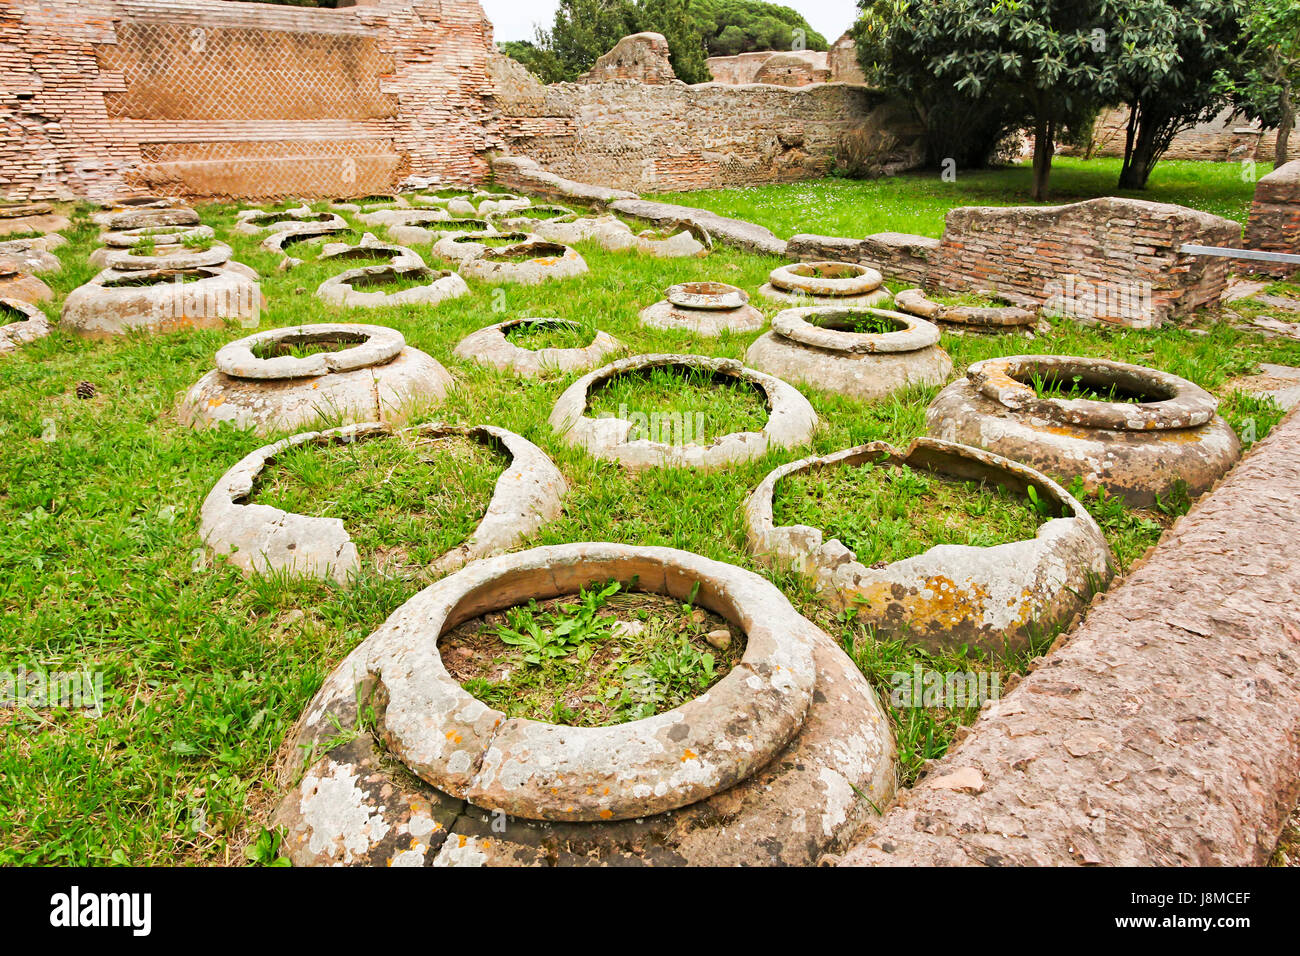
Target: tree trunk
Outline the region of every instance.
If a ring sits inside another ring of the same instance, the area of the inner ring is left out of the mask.
[[[1035,139],[1033,159],[1033,184],[1031,196],[1035,201],[1043,201],[1047,199],[1052,160],[1054,152],[1054,137],[1055,123],[1040,115],[1036,118],[1035,129]]]
[[[1280,118],[1277,134],[1274,164],[1276,168],[1288,162],[1289,138],[1295,124],[1295,113],[1290,94],[1290,83],[1284,80],[1279,100]]]
[[[1126,136],[1125,151],[1118,183],[1119,189],[1144,189],[1155,160],[1152,155],[1155,143],[1154,131],[1146,120],[1140,103],[1131,103]]]

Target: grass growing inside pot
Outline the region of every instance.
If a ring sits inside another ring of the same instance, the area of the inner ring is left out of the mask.
[[[1161,400],[1159,396],[1133,392],[1122,389],[1116,384],[1104,385],[1093,385],[1084,382],[1082,375],[1066,376],[1056,374],[1035,372],[1028,377],[1036,394],[1041,398],[1079,399],[1103,402],[1139,404]]]
[[[931,301],[944,306],[955,307],[996,308],[1012,305],[1009,301],[996,296],[970,292],[961,293],[927,293],[926,297]]]
[[[505,336],[508,341],[520,348],[536,351],[544,349],[581,349],[591,344],[595,335],[595,329],[585,325],[574,326],[541,322],[513,326],[505,332]]]
[[[486,510],[498,477],[508,461],[507,456],[465,436],[424,436],[390,435],[324,445],[308,443],[287,450],[266,468],[255,490],[253,501],[298,514],[341,519],[356,545],[361,562],[377,565],[383,573],[419,576],[422,569],[470,536]]]
[[[857,560],[866,566],[883,565],[920,554],[934,546],[954,544],[986,547],[1033,538],[1045,516],[1039,513],[1033,500],[992,486],[954,480],[910,468],[863,464],[801,471],[782,480],[775,491],[774,514],[778,525],[802,524],[821,529],[827,541],[835,537],[857,554]]]
[[[715,374],[708,370],[674,366],[654,366],[650,368],[621,373],[595,386],[589,395],[587,414],[592,417],[610,416],[623,417],[638,413],[647,416],[647,424],[637,424],[628,436],[629,440],[649,439],[669,443],[707,443],[734,432],[761,431],[768,419],[767,399],[757,387],[743,380]]]
[[[884,334],[901,331],[905,326],[895,319],[868,312],[844,312],[828,316],[818,315],[811,316],[811,324],[821,328],[860,334]]]
[[[700,695],[729,672],[744,652],[744,634],[719,616],[660,595],[624,591],[617,581],[584,587],[579,594],[516,607],[460,624],[439,641],[440,652],[449,672],[474,696],[509,716],[575,726],[607,726],[647,717],[673,709]]]
[[[280,792],[271,769],[287,734],[332,668],[421,587],[423,580],[366,573],[352,586],[275,576],[247,578],[223,561],[205,558],[198,539],[199,507],[219,476],[261,441],[231,429],[189,430],[175,420],[175,399],[212,368],[216,349],[255,330],[235,326],[92,342],[56,329],[0,361],[0,489],[0,670],[94,671],[103,675],[104,713],[98,718],[67,709],[0,711],[6,743],[0,750],[0,864],[237,864],[263,829]],[[629,345],[630,354],[684,351],[740,359],[759,332],[708,339],[640,325],[638,311],[677,283],[717,279],[754,292],[784,260],[718,245],[706,260],[656,258],[575,243],[592,271],[570,281],[522,288],[469,281],[470,294],[434,307],[388,304],[362,312],[323,303],[310,293],[340,266],[308,260],[290,272],[278,272],[281,257],[233,228],[238,206],[202,205],[195,208],[241,261],[258,270],[268,303],[258,329],[358,320],[394,328],[457,375],[460,385],[435,412],[441,421],[498,424],[533,440],[557,463],[570,487],[561,516],[537,533],[536,545],[597,541],[675,547],[758,571],[845,648],[888,705],[892,675],[914,668],[992,671],[1005,681],[1051,644],[1049,633],[1021,655],[991,657],[960,649],[938,656],[877,636],[857,619],[828,610],[803,578],[758,567],[745,548],[743,501],[768,472],[780,463],[881,439],[899,447],[925,432],[924,409],[938,389],[920,387],[871,404],[815,391],[808,394],[821,422],[812,447],[782,451],[711,474],[664,468],[634,475],[562,443],[545,423],[552,404],[579,372],[526,382],[452,355],[456,342],[490,322],[540,315],[596,324]],[[1153,330],[1098,329],[1058,319],[1031,344],[1020,334],[943,335],[958,374],[977,360],[1034,351],[1115,359],[1158,368],[1197,382],[1221,398],[1220,412],[1248,443],[1265,437],[1282,414],[1274,402],[1244,395],[1231,384],[1265,362],[1300,366],[1300,343],[1237,329],[1234,315],[1207,309],[1190,323]],[[890,708],[904,786],[914,781],[925,761],[941,756],[978,708]],[[854,235],[911,226],[906,203],[857,198],[845,210],[881,221],[855,232],[841,229],[795,187],[780,187],[780,213],[800,231]],[[1125,567],[1141,556],[1173,518],[1157,509],[1140,513],[1112,499],[1086,502]],[[56,318],[67,294],[100,272],[86,259],[101,243],[88,206],[70,207],[61,272],[43,275],[56,297],[41,308]],[[933,176],[933,220],[942,228],[941,204],[978,203],[982,173],[974,171],[947,185]],[[864,183],[834,181],[845,188],[889,193],[908,176]],[[1238,170],[1230,164],[1189,163],[1222,174],[1240,191]],[[75,396],[81,380],[97,385],[93,399]]]
[[[288,356],[296,358],[304,358],[316,354],[339,351],[361,344],[367,340],[367,336],[360,334],[340,333],[329,338],[313,341],[273,340],[256,343],[251,350],[256,357],[264,360]]]

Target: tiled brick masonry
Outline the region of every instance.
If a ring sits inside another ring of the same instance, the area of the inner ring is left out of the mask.
[[[1233,115],[1227,109],[1214,118],[1176,134],[1162,158],[1168,160],[1240,161],[1248,159],[1271,161],[1274,155],[1276,132],[1262,130],[1258,124]],[[1094,140],[1097,144],[1093,155],[1115,157],[1123,157],[1125,149],[1128,108],[1122,106],[1105,112],[1098,117],[1094,130]],[[1057,150],[1063,155],[1078,155],[1083,151],[1066,145]]]
[[[1117,298],[1148,282],[1153,316],[1132,321],[1100,316],[1124,324],[1158,324],[1166,318],[1181,316],[1218,299],[1226,283],[1230,260],[1181,254],[1177,251],[1185,242],[1224,246],[1240,246],[1242,229],[1237,222],[1183,207],[1140,200],[1103,198],[1053,207],[963,207],[948,211],[942,242],[925,281],[926,287],[953,290],[984,288],[1012,291],[1043,302],[1073,281],[1077,287]]]
[[[847,130],[886,124],[901,139],[915,138],[919,133],[883,95],[864,87],[825,83],[796,89],[767,86],[736,87],[719,84],[645,86],[628,80],[586,85],[561,83],[544,86],[508,57],[496,57],[492,62],[502,134],[510,154],[532,157],[551,172],[583,182],[640,192],[720,188],[801,180],[826,174],[841,136]]]
[[[192,195],[316,195],[382,191],[408,173],[477,182],[487,176],[487,151],[498,147],[488,86],[491,28],[476,0],[368,0],[366,5],[336,10],[205,0],[0,0],[0,192],[14,198],[106,196],[127,188],[168,188]]]
[[[1257,184],[1245,234],[1245,246],[1253,249],[1300,254],[1300,160],[1292,160],[1261,179]],[[1250,264],[1249,268],[1278,275],[1287,275],[1297,271],[1297,267],[1292,266],[1257,263]]]

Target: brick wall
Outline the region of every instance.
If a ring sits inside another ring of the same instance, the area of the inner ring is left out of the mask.
[[[599,58],[590,71],[578,78],[578,83],[594,83],[615,80],[632,80],[651,85],[671,83],[677,80],[670,62],[670,49],[666,38],[659,33],[645,32],[624,37],[608,52]]]
[[[215,196],[343,195],[390,190],[406,174],[479,182],[487,175],[486,152],[497,147],[486,64],[492,52],[491,28],[476,0],[369,0],[365,5],[335,10],[210,0],[0,0],[0,191],[13,198],[103,197],[127,189],[165,189],[196,197]]]
[[[1226,283],[1229,260],[1180,254],[1178,250],[1185,242],[1239,247],[1242,230],[1237,222],[1183,207],[1132,199],[1102,198],[1057,207],[964,207],[948,211],[944,234],[925,286],[952,291],[987,289],[1008,291],[1052,304],[1081,318],[1134,327],[1153,327],[1217,300]]]
[[[825,175],[844,131],[888,124],[901,140],[915,139],[920,130],[899,119],[899,111],[881,94],[861,86],[822,84],[794,89],[771,86],[738,87],[715,83],[649,86],[630,81],[542,85],[510,58],[498,57],[492,63],[501,135],[510,154],[532,157],[551,172],[587,183],[637,192],[677,191],[793,181]]]
[[[1261,178],[1257,184],[1245,232],[1246,248],[1300,254],[1300,160],[1292,160]],[[1251,263],[1249,269],[1279,275],[1288,275],[1296,272],[1298,267],[1279,264]]]

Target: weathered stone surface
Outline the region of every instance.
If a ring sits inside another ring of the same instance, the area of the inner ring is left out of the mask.
[[[41,280],[26,272],[0,269],[0,297],[15,299],[31,303],[47,301],[53,297],[53,290]]]
[[[407,345],[399,332],[376,325],[319,324],[268,330],[228,344],[216,353],[216,368],[199,380],[182,399],[178,412],[180,423],[199,428],[227,425],[264,435],[307,427],[325,418],[350,423],[380,422],[390,425],[404,425],[413,409],[425,410],[439,403],[453,384],[452,376],[432,357]],[[313,343],[334,343],[345,347],[300,358],[287,354],[262,359],[254,351]]]
[[[318,261],[327,262],[384,257],[388,258],[390,267],[400,270],[415,268],[423,268],[425,264],[423,258],[411,249],[404,246],[383,242],[367,231],[358,243],[328,242],[323,245],[318,255]]]
[[[125,272],[106,269],[67,296],[62,310],[61,325],[80,335],[96,338],[127,334],[134,331],[163,332],[186,328],[220,328],[233,323],[255,326],[262,306],[262,294],[256,282],[236,270],[206,268]]]
[[[547,373],[585,371],[599,365],[610,356],[623,350],[625,345],[607,333],[596,329],[592,343],[580,348],[547,348],[534,350],[520,347],[509,341],[505,333],[524,324],[544,327],[563,326],[579,329],[580,324],[566,320],[539,318],[517,318],[481,329],[465,337],[455,348],[453,354],[462,359],[474,361],[528,378],[538,377]]]
[[[499,156],[492,160],[493,171],[498,181],[506,185],[532,194],[591,203],[601,207],[622,199],[638,199],[637,194],[626,190],[614,189],[572,180],[548,171],[533,159],[522,156]]]
[[[580,218],[577,212],[566,206],[548,204],[530,205],[524,209],[501,213],[495,213],[488,217],[496,229],[503,232],[535,232],[535,227],[542,222],[571,223]]]
[[[780,592],[755,574],[679,551],[606,544],[579,544],[542,548],[480,562],[418,594],[336,668],[300,722],[293,751],[314,754],[300,784],[295,759],[280,767],[280,779],[290,786],[274,817],[287,828],[286,849],[298,864],[551,865],[677,865],[810,864],[821,853],[843,847],[874,811],[893,791],[893,746],[884,714],[865,679],[828,637],[796,614]],[[485,612],[574,591],[584,584],[613,576],[649,591],[684,599],[699,581],[698,603],[740,625],[749,637],[745,657],[729,675],[694,702],[656,717],[608,728],[568,728],[495,717],[446,676],[435,647],[442,628]],[[427,754],[441,749],[448,786],[486,793],[468,804],[407,774],[383,770],[393,762],[370,734],[318,756],[342,728],[356,724],[358,700],[380,703],[385,737],[428,741]],[[494,756],[515,752],[516,742],[535,748],[506,788]],[[557,822],[489,812],[495,795],[535,813],[556,806]],[[677,809],[637,817],[636,805],[679,804]],[[419,838],[405,836],[412,806],[420,809]],[[395,711],[417,690],[421,698],[405,717]],[[433,726],[438,718],[455,724],[449,736]],[[437,686],[436,704],[419,691]],[[469,763],[451,765],[455,753],[466,753]],[[663,784],[680,779],[685,793]]]
[[[469,289],[463,278],[454,272],[419,267],[399,268],[393,265],[376,265],[347,270],[322,282],[316,292],[317,297],[334,305],[370,308],[402,304],[422,304],[431,305],[468,294]],[[381,290],[367,291],[368,287],[379,286],[386,282],[408,278],[419,279],[426,284],[390,292]]]
[[[348,442],[396,434],[391,424],[364,423],[318,432],[300,433],[250,453],[222,476],[204,501],[200,515],[200,536],[206,546],[248,574],[282,570],[295,574],[347,583],[360,568],[357,550],[340,520],[288,513],[273,507],[247,502],[261,473],[280,451],[297,445]],[[400,434],[414,436],[460,435],[501,446],[513,459],[498,478],[487,511],[470,538],[435,561],[431,569],[445,575],[469,562],[512,548],[559,514],[567,486],[560,472],[541,450],[521,436],[493,426],[465,426],[429,423],[403,430]]]
[[[899,291],[894,296],[894,307],[900,311],[916,315],[931,321],[950,323],[963,326],[1001,329],[1034,325],[1036,320],[1035,311],[1014,305],[1000,306],[976,306],[944,305],[927,297],[922,289],[916,288]],[[976,290],[986,295],[995,295],[983,290]]]
[[[446,236],[434,243],[433,252],[435,256],[455,262],[462,262],[469,259],[479,257],[495,247],[484,240],[491,239],[513,244],[522,243],[534,237],[525,233],[517,232],[501,234],[494,231],[478,231],[457,233]]]
[[[1293,414],[1251,450],[1238,467],[1169,530],[1147,560],[1091,609],[1081,625],[1027,677],[984,711],[969,735],[934,766],[842,861],[849,865],[981,865],[1246,866],[1266,863],[1300,788],[1300,634],[1293,595],[1300,589],[1300,570],[1291,555],[1300,532],[1300,418]],[[980,772],[985,787],[978,793],[936,789],[933,782],[967,766]]]
[[[238,214],[234,229],[247,235],[259,235],[264,233],[291,230],[305,224],[322,224],[332,226],[342,231],[348,228],[346,221],[333,212],[316,212],[306,205],[302,206],[279,211],[268,211],[260,209],[243,210]]]
[[[285,229],[272,232],[264,238],[260,245],[262,249],[282,256],[278,266],[278,271],[286,271],[301,265],[303,260],[291,255],[286,250],[286,246],[292,247],[298,243],[320,239],[346,231],[346,227],[329,222],[304,222]],[[370,233],[365,233],[367,237],[373,238]]]
[[[939,344],[939,329],[923,319],[891,311],[864,307],[822,306],[784,310],[773,317],[771,330],[758,338],[745,353],[748,365],[788,381],[872,402],[913,385],[941,385],[952,372],[952,361]],[[850,331],[853,316],[883,317],[894,323],[897,330],[883,333],[865,333]]]
[[[1237,247],[1242,239],[1240,223],[1186,207],[1108,196],[1058,207],[961,207],[948,211],[942,244],[924,281],[925,288],[952,291],[986,289],[1027,296],[1050,310],[1088,324],[1099,323],[1141,328],[1159,327],[1167,318],[1187,315],[1204,305],[1216,302],[1224,289],[1229,267],[1228,259],[1181,254],[1184,243]]]
[[[938,654],[967,644],[995,655],[1024,647],[1030,639],[1067,623],[1096,589],[1103,589],[1112,576],[1113,559],[1102,532],[1081,504],[1055,482],[1031,468],[987,452],[947,442],[920,437],[903,453],[881,441],[784,465],[771,472],[747,500],[745,514],[749,549],[761,560],[776,568],[793,568],[813,578],[821,598],[840,610],[851,608],[882,637],[916,642]],[[957,481],[978,481],[1024,495],[1031,486],[1057,514],[1041,525],[1035,538],[988,547],[941,545],[889,565],[866,567],[837,539],[825,541],[821,530],[806,526],[776,526],[772,503],[779,481],[800,471],[861,467],[907,467]]]
[[[855,263],[832,261],[815,261],[777,267],[769,275],[769,281],[759,288],[759,294],[769,299],[807,307],[837,305],[870,307],[888,302],[891,297],[887,289],[882,288],[883,277],[878,271]]]
[[[192,208],[181,207],[149,207],[138,209],[124,209],[93,215],[91,219],[107,231],[125,231],[137,229],[147,229],[179,225],[188,226],[200,224],[198,215]]]
[[[54,214],[6,218],[0,216],[0,236],[31,233],[37,233],[52,234],[68,228],[72,222],[65,216]]]
[[[116,249],[131,249],[143,241],[152,241],[158,246],[184,245],[186,241],[211,240],[215,238],[214,230],[208,226],[200,224],[180,225],[149,226],[103,232],[99,238],[104,246]]]
[[[780,255],[785,255],[786,244],[767,229],[746,221],[724,217],[710,211],[684,206],[637,199],[624,199],[613,202],[609,208],[620,214],[650,221],[660,225],[691,224],[704,230],[711,236],[752,252]]]
[[[465,260],[460,267],[462,275],[492,283],[506,282],[531,285],[553,280],[571,278],[588,272],[587,263],[575,249],[533,236],[513,245],[486,249],[482,254]]]
[[[968,367],[967,376],[944,389],[927,410],[927,427],[932,436],[987,449],[1067,480],[1079,477],[1090,492],[1102,485],[1134,506],[1145,507],[1171,492],[1178,481],[1185,481],[1189,495],[1199,495],[1210,487],[1238,460],[1241,444],[1227,422],[1216,414],[1218,400],[1191,382],[1156,370],[1099,358],[1027,355],[985,360]],[[1040,398],[1030,383],[1034,376],[1143,398],[1141,402]]]
[[[670,63],[668,42],[662,34],[651,32],[642,32],[621,38],[614,47],[597,59],[591,70],[579,77],[577,82],[584,84],[607,82],[614,80],[628,80],[650,85],[672,83],[677,79]]]
[[[195,249],[181,245],[158,246],[152,255],[137,254],[128,249],[105,249],[102,261],[104,267],[112,271],[127,273],[132,272],[152,272],[172,270],[184,271],[202,268],[218,269],[235,266],[235,271],[249,270],[243,274],[256,280],[257,275],[245,265],[231,262],[232,249],[224,243],[213,241],[204,249]]]
[[[0,274],[9,273],[24,273],[35,275],[60,271],[62,267],[61,261],[47,249],[33,240],[13,240],[6,242],[0,242]]]
[[[614,362],[579,378],[559,397],[548,419],[552,427],[568,445],[585,448],[592,456],[615,460],[635,471],[655,467],[689,467],[707,471],[760,457],[773,447],[792,448],[810,441],[818,419],[809,402],[793,387],[776,378],[743,366],[735,360],[680,354],[639,355]],[[713,440],[708,446],[692,443],[676,445],[642,439],[628,441],[634,422],[614,417],[595,419],[585,416],[588,396],[592,386],[618,375],[658,366],[702,369],[753,383],[766,394],[770,418],[761,432],[732,433]]]
[[[0,296],[0,355],[10,352],[24,344],[49,335],[52,327],[45,313],[37,306],[25,300]]]
[[[716,336],[725,332],[742,333],[758,331],[767,321],[761,312],[748,304],[750,296],[741,289],[721,282],[691,282],[671,286],[665,293],[666,298],[643,309],[638,315],[642,324],[652,327],[670,330],[687,331],[706,336]]]
[[[582,217],[569,222],[552,220],[538,222],[533,225],[532,231],[541,238],[568,245],[583,241],[593,241],[605,249],[615,251],[631,248],[637,240],[631,228],[615,216],[604,215],[597,217]]]
[[[387,234],[395,242],[406,244],[434,243],[444,238],[470,232],[492,232],[493,228],[490,222],[485,219],[458,217],[459,218],[430,218],[420,211],[413,211],[403,221],[391,224],[386,227]]]
[[[1293,253],[1300,249],[1300,160],[1292,160],[1269,173],[1258,181],[1245,231],[1244,247],[1258,250]],[[1250,266],[1252,270],[1280,276],[1290,275],[1297,270],[1297,266],[1278,263],[1251,262]]]
[[[860,239],[812,234],[797,234],[788,241],[786,256],[794,260],[808,262],[822,260],[858,263],[872,268],[889,278],[921,283],[928,271],[930,262],[940,245],[940,240],[918,235],[894,232],[881,232]]]
[[[1253,395],[1271,398],[1288,411],[1300,403],[1300,368],[1291,367],[1268,363],[1260,363],[1260,373],[1235,380],[1231,386]]]

